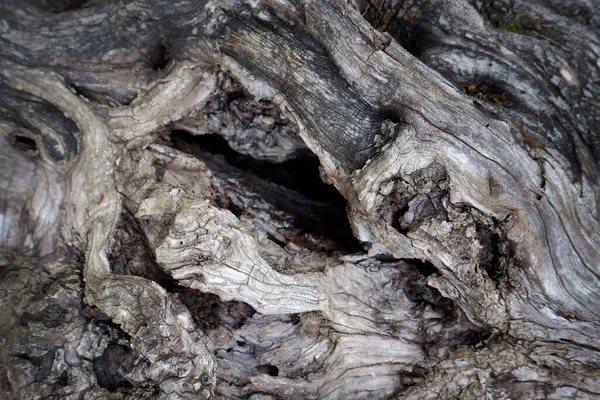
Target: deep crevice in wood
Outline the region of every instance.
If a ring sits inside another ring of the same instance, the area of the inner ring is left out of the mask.
[[[346,201],[335,188],[323,182],[319,170],[320,165],[316,156],[302,156],[277,164],[257,159],[233,150],[221,136],[213,134],[195,136],[184,131],[174,131],[170,136],[175,148],[198,155],[203,159],[223,160],[229,165],[251,176],[255,176],[268,183],[262,192],[263,199],[293,216],[292,224],[300,230],[295,243],[302,245],[304,234],[316,235],[334,241],[339,248],[350,253],[362,249],[361,245],[354,237],[346,215]],[[300,193],[299,199],[305,198],[310,201],[304,203],[309,208],[295,209],[294,204],[272,196],[268,184],[279,185],[290,190],[289,195],[294,196]],[[243,210],[233,202],[218,198],[219,204],[239,216],[243,214]],[[311,209],[313,203],[315,207]]]
[[[36,154],[37,152],[37,146],[36,141],[28,137],[21,135],[15,135],[15,144],[16,148],[26,153],[31,154]]]
[[[150,65],[153,71],[157,71],[165,69],[170,61],[170,57],[169,52],[165,44],[161,43],[156,46],[156,48],[150,53]]]
[[[75,10],[83,7],[84,5],[90,1],[88,0],[39,0],[42,5],[45,1],[51,8],[52,12],[58,13]]]

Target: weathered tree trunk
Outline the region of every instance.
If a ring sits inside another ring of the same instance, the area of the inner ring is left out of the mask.
[[[166,1],[4,0],[0,6],[1,253],[0,392],[10,398],[101,399],[180,398],[267,399],[600,398],[600,5],[591,0],[438,0],[426,2],[407,0],[190,0]]]

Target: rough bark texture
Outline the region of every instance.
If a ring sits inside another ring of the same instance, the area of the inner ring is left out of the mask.
[[[463,399],[600,398],[600,8],[593,0],[369,0],[189,0],[165,1],[3,0],[0,5],[0,149],[2,193],[0,197],[0,393],[13,399],[178,399],[182,398],[263,399]]]

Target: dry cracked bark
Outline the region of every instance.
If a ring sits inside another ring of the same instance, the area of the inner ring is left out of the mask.
[[[2,162],[1,262],[0,389],[8,398],[113,399],[170,398],[276,399],[327,398],[591,399],[600,397],[600,279],[600,61],[600,7],[591,0],[480,1],[292,0],[155,1],[5,0],[0,5],[0,154]]]

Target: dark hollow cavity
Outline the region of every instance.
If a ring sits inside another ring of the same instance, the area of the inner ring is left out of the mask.
[[[232,149],[223,137],[213,134],[195,136],[185,131],[175,130],[171,135],[173,146],[179,150],[189,152],[190,148],[199,150],[199,156],[203,157],[202,152],[218,157],[222,157],[228,164],[238,169],[254,175],[264,180],[297,192],[299,196],[309,200],[303,203],[309,207],[313,206],[308,214],[305,209],[301,210],[292,208],[293,202],[283,202],[273,197],[268,191],[261,193],[266,201],[294,216],[294,225],[306,233],[323,235],[337,243],[341,248],[351,252],[359,251],[363,248],[353,235],[346,213],[346,202],[342,195],[331,185],[324,183],[321,179],[319,171],[319,160],[315,155],[303,156],[278,164],[256,159],[250,156],[242,154]],[[229,208],[235,215],[239,216],[244,212],[234,205]]]

